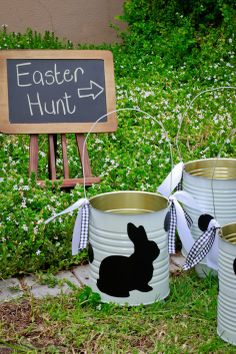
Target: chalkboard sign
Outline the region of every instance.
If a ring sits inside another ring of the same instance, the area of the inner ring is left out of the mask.
[[[89,131],[96,120],[102,116],[105,117],[94,127],[93,132],[105,132],[117,130],[117,123],[115,113],[104,116],[108,113],[115,110],[115,91],[113,61],[111,52],[107,51],[47,50],[16,50],[12,51],[0,51],[0,132],[17,134],[22,133],[36,134],[43,133],[84,133]]]

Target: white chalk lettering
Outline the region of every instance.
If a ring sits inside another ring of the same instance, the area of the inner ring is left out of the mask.
[[[61,82],[58,78],[58,76],[61,74],[60,71],[57,71],[57,64],[54,64],[54,72],[55,80],[58,85],[60,85],[65,81],[62,80]]]
[[[73,76],[70,71],[71,70],[67,69],[64,71],[64,73],[63,77],[65,82],[69,82],[73,80]],[[66,76],[69,76],[69,78],[66,78]]]
[[[25,87],[33,85],[30,83],[26,83],[24,84],[20,82],[20,77],[24,76],[28,76],[29,74],[29,72],[21,72],[19,71],[21,67],[31,65],[31,62],[27,62],[27,63],[18,64],[16,65],[17,79],[17,85],[20,87]]]
[[[65,99],[67,111],[69,114],[74,114],[76,109],[76,107],[74,104],[73,107],[72,112],[70,109],[69,100],[71,97],[71,95],[68,95],[65,91],[65,95],[62,97]]]
[[[49,109],[47,107],[48,105],[46,101],[44,104],[44,109],[47,114],[52,115],[56,115],[55,105],[53,100],[52,99],[51,104],[52,109],[50,112]]]
[[[34,100],[27,94],[28,103],[30,112],[31,117],[32,116],[40,114],[41,116],[48,115],[59,115],[63,114],[64,116],[68,114],[69,115],[70,115],[74,114],[76,110],[76,106],[70,104],[71,95],[69,95],[65,92],[63,97],[55,100],[51,99],[52,100],[45,101],[41,100],[40,97],[39,93],[37,92],[36,96],[36,100]]]
[[[59,114],[60,110],[60,104],[63,110],[63,114],[66,115],[66,110],[65,105],[62,99],[58,99],[56,102],[57,111]]]
[[[39,85],[43,86],[47,85],[49,86],[54,84],[61,85],[65,82],[69,82],[74,81],[76,84],[78,81],[79,74],[84,74],[84,70],[80,67],[77,67],[74,71],[67,68],[62,72],[58,70],[57,63],[53,64],[53,70],[46,70],[45,72],[37,70],[33,71],[23,71],[22,67],[32,65],[31,61],[26,63],[18,64],[16,65],[17,81],[17,85],[20,87],[25,87],[35,85]]]
[[[45,77],[47,78],[51,78],[51,81],[50,81],[46,79],[45,81],[47,85],[51,85],[54,84],[55,81],[54,76],[52,70],[49,70],[45,72]]]
[[[78,81],[78,77],[77,74],[80,69],[80,71],[83,75],[84,74],[84,70],[80,67],[79,67],[75,69],[74,74],[74,81],[77,82]]]
[[[34,84],[39,85],[37,84],[42,84],[42,86],[44,86],[44,82],[42,73],[39,71],[34,71],[33,76],[33,80]],[[38,81],[37,79],[38,76]]]
[[[37,93],[37,100],[36,102],[32,102],[30,99],[29,94],[27,94],[28,102],[31,116],[35,115],[34,114],[32,108],[32,106],[35,106],[39,108],[39,111],[41,115],[45,114],[43,112],[43,107],[42,107],[38,91]]]

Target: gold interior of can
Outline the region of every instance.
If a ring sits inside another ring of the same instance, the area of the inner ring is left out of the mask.
[[[149,213],[162,210],[168,207],[168,200],[164,197],[154,193],[133,191],[121,191],[115,192],[101,194],[91,198],[90,201],[91,206],[101,211],[118,214],[138,214]]]
[[[214,158],[210,159],[207,159],[191,161],[185,164],[185,168],[184,166],[185,171],[191,175],[195,176],[204,177],[208,179],[227,180],[231,180],[236,179],[236,159],[218,158],[220,159]]]
[[[236,244],[236,223],[232,223],[230,224],[224,225],[221,229],[221,238],[228,242],[233,243],[231,244]]]

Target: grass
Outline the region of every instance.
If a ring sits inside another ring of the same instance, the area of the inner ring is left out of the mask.
[[[101,303],[98,296],[90,291],[87,287],[74,291],[69,295],[62,295],[58,297],[39,300],[29,297],[24,298],[0,305],[0,353],[7,353],[236,353],[236,348],[220,339],[216,334],[217,290],[218,284],[217,279],[210,276],[204,279],[199,279],[193,270],[190,274],[182,273],[171,276],[171,291],[169,297],[164,301],[158,302],[147,306],[121,307],[117,305]]]

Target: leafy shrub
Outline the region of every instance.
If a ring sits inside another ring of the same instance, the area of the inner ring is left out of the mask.
[[[218,60],[222,49],[221,41],[224,37],[224,53],[227,53],[229,48],[228,39],[234,36],[235,29],[236,11],[235,2],[231,0],[219,0],[215,1],[209,0],[188,1],[174,0],[151,0],[147,1],[141,0],[127,0],[124,4],[124,15],[117,17],[128,24],[128,29],[120,33],[126,52],[133,54],[136,52],[137,56],[142,57],[146,55],[157,56],[167,65],[180,66],[186,61],[190,62],[196,66],[199,61],[199,56],[201,56],[201,46],[208,35],[208,45],[214,48],[220,47],[212,52],[218,52]],[[208,51],[208,55],[211,55],[212,51]]]
[[[2,31],[0,31],[0,49],[58,49],[73,49],[73,43],[69,39],[66,43],[61,41],[55,36],[53,32],[46,31],[44,34],[28,29],[24,34],[13,32],[7,33],[7,25],[2,25]]]

